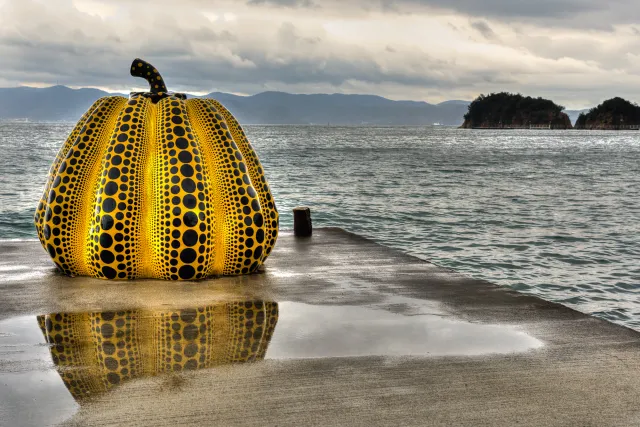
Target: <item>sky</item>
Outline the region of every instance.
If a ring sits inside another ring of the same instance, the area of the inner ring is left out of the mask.
[[[128,74],[131,61],[138,56],[153,64],[163,76],[170,90],[202,94],[214,91],[248,94],[274,90],[296,93],[354,93],[379,95],[392,99],[420,100],[435,103],[453,99],[471,100],[482,93],[507,91],[548,98],[571,109],[588,108],[616,95],[640,102],[640,5],[637,0],[305,0],[108,0],[0,0],[0,87],[65,85],[73,87],[95,87],[111,91],[145,90],[147,83]]]

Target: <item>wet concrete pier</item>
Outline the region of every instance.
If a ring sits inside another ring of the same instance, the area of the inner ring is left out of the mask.
[[[38,242],[0,242],[0,425],[187,425],[416,425],[565,426],[640,425],[640,333],[548,302],[443,269],[338,229],[315,229],[311,238],[296,238],[290,233],[282,232],[274,252],[260,274],[187,283],[151,281],[109,282],[85,278],[67,278],[57,274]]]

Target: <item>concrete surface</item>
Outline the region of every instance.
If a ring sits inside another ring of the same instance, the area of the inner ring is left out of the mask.
[[[70,425],[233,425],[408,425],[537,426],[546,425],[587,426],[640,425],[640,333],[555,304],[454,273],[338,229],[315,229],[312,238],[295,238],[289,233],[281,233],[275,250],[261,274],[188,283],[148,281],[130,282],[106,282],[94,279],[64,277],[56,274],[38,242],[0,242],[0,425],[38,425],[61,422]],[[264,361],[138,378],[76,403],[62,384],[35,323],[35,315],[62,312],[93,312],[136,308],[155,309],[183,308],[246,299],[277,301],[280,305],[280,317]]]

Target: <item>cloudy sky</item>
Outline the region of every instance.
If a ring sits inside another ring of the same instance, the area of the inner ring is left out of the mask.
[[[155,65],[162,73],[170,90],[206,93],[214,90],[248,95],[267,90],[279,90],[297,93],[369,93],[396,99],[408,99],[438,102],[450,99],[472,99],[479,94],[505,90],[531,95],[548,97],[570,108],[589,107],[615,95],[640,102],[640,4],[635,0],[321,0],[152,0],[0,0],[0,87],[61,84],[77,87],[96,87],[120,92],[146,87],[127,73],[132,59],[139,56]]]

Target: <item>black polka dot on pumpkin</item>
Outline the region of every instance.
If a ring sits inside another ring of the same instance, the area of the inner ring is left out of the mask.
[[[100,245],[104,248],[109,248],[113,244],[113,240],[111,236],[110,235],[106,233],[101,233],[99,241],[100,241]]]
[[[102,250],[100,253],[100,258],[104,263],[109,264],[114,262],[115,261],[115,257],[113,253],[111,251],[107,250]]]
[[[187,265],[183,266],[179,269],[178,274],[180,278],[185,280],[190,279],[195,275],[195,269],[190,265]]]
[[[104,266],[102,269],[102,273],[104,274],[106,278],[110,279],[114,279],[116,277],[117,273],[114,269],[108,266]]]
[[[175,142],[177,147],[181,149],[185,149],[188,148],[189,144],[187,139],[182,137],[178,138],[177,138]]]
[[[184,196],[183,200],[183,204],[186,208],[190,209],[194,208],[197,204],[197,199],[192,194],[188,194]]]
[[[109,178],[113,179],[117,179],[120,175],[120,169],[114,167],[110,169],[108,173]]]
[[[256,213],[253,217],[253,221],[256,226],[258,227],[262,227],[263,223],[263,217],[261,213]]]
[[[114,210],[116,206],[116,202],[114,199],[110,198],[106,198],[102,203],[102,207],[103,211],[108,213],[113,211]]]
[[[262,246],[258,246],[254,251],[254,258],[259,260],[261,258],[263,250]]]
[[[198,234],[196,231],[192,230],[188,230],[184,232],[182,240],[185,245],[190,247],[195,245],[197,243],[198,239]]]
[[[192,179],[188,178],[183,180],[181,185],[183,190],[188,193],[191,193],[195,191],[196,186],[195,182]]]
[[[180,171],[184,177],[189,177],[193,176],[194,172],[193,167],[188,164],[183,164],[180,169]]]
[[[190,152],[186,151],[181,151],[178,155],[179,160],[184,163],[188,163],[192,160],[192,156]]]
[[[109,215],[104,215],[101,220],[101,228],[106,231],[112,228],[114,224],[114,222],[113,218]]]
[[[183,218],[183,221],[186,226],[192,227],[198,224],[198,219],[197,215],[193,212],[186,212]]]
[[[195,261],[197,257],[197,255],[196,251],[190,248],[188,248],[183,250],[180,254],[180,258],[183,263],[191,263]]]
[[[117,183],[112,181],[113,182],[109,182],[105,185],[105,189],[104,191],[107,196],[111,196],[115,194],[118,190],[118,185]]]

